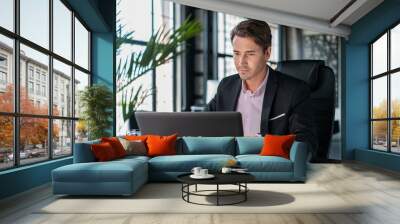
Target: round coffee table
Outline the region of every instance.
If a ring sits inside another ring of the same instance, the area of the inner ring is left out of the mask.
[[[182,199],[187,202],[190,203],[202,205],[217,205],[217,206],[238,204],[247,200],[247,193],[249,190],[246,184],[255,180],[255,178],[253,175],[246,173],[231,173],[225,174],[219,173],[213,174],[215,177],[211,179],[194,179],[190,177],[191,173],[186,174],[178,175],[177,180],[182,183]],[[216,197],[216,204],[206,204],[194,202],[190,200],[190,196]],[[221,203],[221,197],[231,197],[234,196],[240,196],[239,200],[229,203]],[[198,190],[196,185],[216,185],[216,190]],[[234,185],[238,186],[237,190],[228,190],[220,189],[220,185]],[[190,186],[194,186],[192,185],[196,186],[194,191],[190,191]],[[215,192],[215,194],[206,194],[204,193]]]

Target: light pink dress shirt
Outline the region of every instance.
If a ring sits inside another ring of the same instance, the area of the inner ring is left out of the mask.
[[[253,94],[246,86],[244,81],[242,79],[242,85],[237,105],[236,111],[241,113],[242,117],[243,127],[244,136],[257,136],[260,132],[261,119],[262,109],[263,100],[266,87],[267,80],[268,78],[269,70],[268,68],[265,78],[261,84]]]

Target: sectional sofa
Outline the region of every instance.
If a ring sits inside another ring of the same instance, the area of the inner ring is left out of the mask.
[[[73,159],[74,163],[52,170],[52,185],[54,194],[83,195],[132,195],[142,186],[149,181],[155,182],[168,181],[175,181],[178,175],[189,172],[194,167],[199,166],[208,169],[212,172],[217,172],[226,165],[228,160],[235,159],[242,168],[247,168],[249,172],[255,176],[257,182],[304,182],[306,178],[306,167],[308,154],[307,145],[301,142],[294,142],[290,151],[290,159],[272,156],[262,156],[258,155],[263,145],[263,137],[184,137],[178,138],[176,146],[177,155],[159,156],[151,158],[146,156],[128,156],[121,159],[104,162],[96,162],[91,150],[90,144],[100,143],[97,141],[93,141],[75,144],[75,149]]]

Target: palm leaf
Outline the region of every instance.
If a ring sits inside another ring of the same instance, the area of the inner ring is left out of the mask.
[[[151,36],[144,50],[139,52],[136,54],[132,53],[125,61],[123,66],[117,66],[117,79],[123,80],[123,83],[117,87],[117,92],[121,92],[137,79],[148,72],[165,63],[172,58],[183,51],[176,52],[176,49],[184,43],[187,40],[196,36],[202,29],[201,24],[197,21],[192,20],[189,18],[184,21],[180,27],[175,30],[166,30],[165,27],[160,27],[155,34]],[[117,34],[117,47],[125,43],[129,43],[130,38],[133,33],[131,32],[124,34],[118,31]]]

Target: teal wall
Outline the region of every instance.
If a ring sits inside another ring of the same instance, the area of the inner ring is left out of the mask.
[[[92,83],[99,83],[103,84],[107,86],[114,91],[114,68],[113,64],[114,58],[113,48],[114,38],[114,33],[92,33],[92,78]],[[115,129],[114,131],[115,123],[115,116],[113,116],[113,125],[108,132],[115,135]],[[113,95],[115,96],[115,92],[113,91]]]
[[[71,6],[80,16],[89,27],[92,32],[92,36],[91,40],[92,46],[91,57],[92,83],[102,83],[114,90],[114,81],[113,77],[114,71],[114,37],[115,15],[115,0],[89,0],[85,1],[79,0],[66,0]],[[0,199],[22,192],[47,183],[51,181],[51,171],[56,168],[62,166],[72,163],[72,157],[49,161],[42,163],[26,166],[0,172]],[[109,129],[113,132],[113,126]],[[115,125],[115,115],[113,119]]]
[[[400,0],[386,0],[356,23],[351,28],[351,35],[346,43],[345,56],[346,69],[343,77],[345,89],[344,99],[345,103],[344,111],[345,121],[344,128],[345,138],[343,158],[349,160],[356,160],[398,171],[400,162],[399,157],[394,155],[369,150],[369,102],[369,47],[369,43],[371,42],[390,27],[400,21]]]
[[[0,180],[1,186],[0,195],[0,199],[22,192],[41,185],[48,183],[51,179],[51,171],[56,168],[62,166],[72,163],[72,157],[57,160],[49,161],[43,163],[26,166],[0,172]]]

